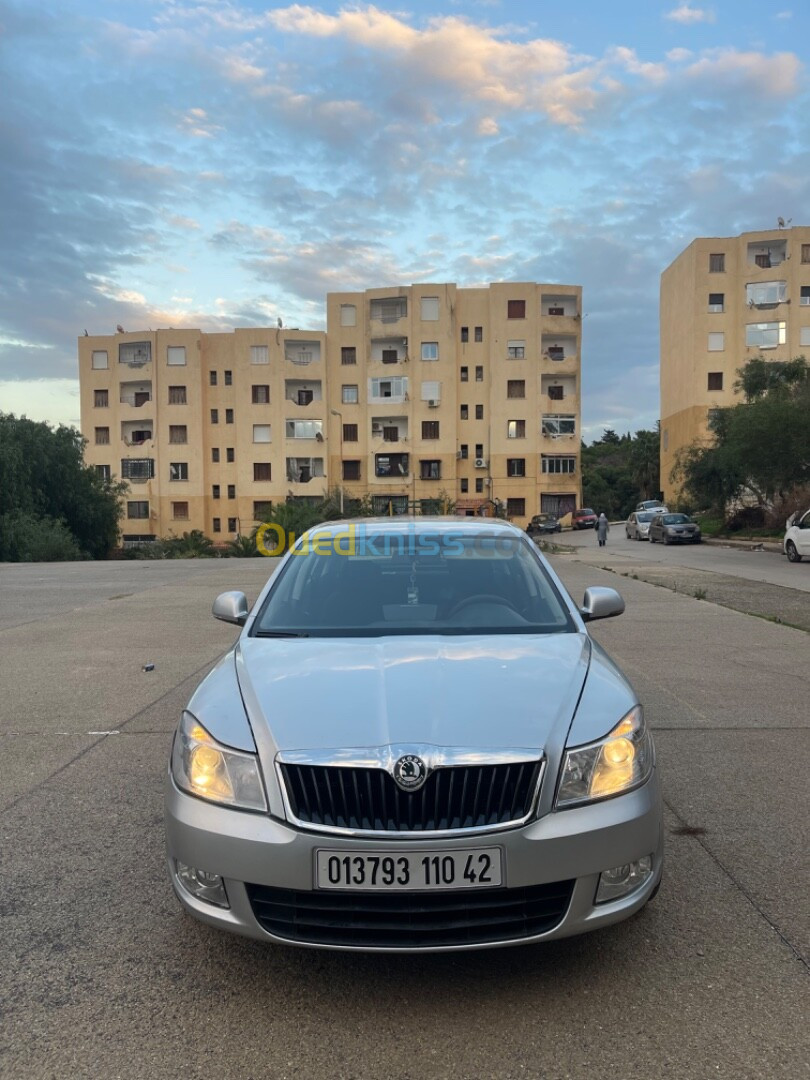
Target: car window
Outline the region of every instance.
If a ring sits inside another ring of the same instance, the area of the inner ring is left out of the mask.
[[[637,514],[637,521],[642,522],[648,522],[652,520],[655,515],[651,512],[641,512]]]
[[[690,522],[689,517],[684,514],[675,513],[671,514],[658,515],[664,524],[685,524]]]
[[[331,534],[320,533],[319,550],[303,550],[287,559],[250,632],[258,636],[297,635],[312,637],[377,636],[412,634],[511,634],[575,632],[576,627],[555,587],[527,540],[509,535],[445,533],[421,534],[360,532],[360,526],[355,534],[337,533],[338,542],[332,542]]]

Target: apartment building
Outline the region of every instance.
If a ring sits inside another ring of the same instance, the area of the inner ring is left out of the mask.
[[[447,497],[461,514],[491,513],[497,503],[521,526],[536,512],[570,513],[580,501],[581,288],[574,286],[498,283],[472,290],[440,283],[327,295],[326,332],[273,328],[238,329],[227,334],[175,329],[79,338],[82,432],[88,441],[87,462],[129,483],[122,532],[128,543],[196,528],[221,541],[249,531],[273,504],[292,498],[319,501],[330,487],[341,485],[347,498],[369,495],[379,513],[440,513]]]
[[[679,450],[698,440],[710,439],[708,422],[712,409],[731,405],[739,400],[733,389],[737,371],[749,359],[759,355],[774,360],[787,360],[810,350],[810,226],[742,233],[736,237],[695,239],[662,274],[660,295],[661,483],[665,499],[672,500],[677,496],[677,485],[670,477]]]

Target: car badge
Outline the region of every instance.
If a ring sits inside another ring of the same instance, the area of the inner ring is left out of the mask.
[[[424,784],[427,778],[428,772],[425,762],[419,757],[415,755],[406,755],[399,758],[394,764],[392,772],[394,780],[402,790],[410,792],[419,790]]]

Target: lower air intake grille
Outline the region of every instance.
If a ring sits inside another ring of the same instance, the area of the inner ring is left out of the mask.
[[[531,809],[541,765],[539,761],[483,765],[460,765],[435,769],[418,792],[406,792],[400,789],[388,772],[379,768],[328,766],[282,763],[280,767],[293,815],[300,822],[318,826],[368,831],[399,832],[425,832],[477,828],[510,824],[527,816]]]
[[[517,941],[549,931],[560,923],[570,903],[574,880],[536,886],[459,892],[390,894],[323,891],[297,891],[247,884],[246,888],[254,914],[263,929],[274,935],[294,942],[362,948],[430,948],[501,942]]]

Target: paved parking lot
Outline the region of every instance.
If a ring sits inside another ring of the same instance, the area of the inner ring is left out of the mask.
[[[181,915],[163,871],[161,786],[170,737],[181,707],[202,673],[234,638],[230,628],[209,618],[211,599],[222,588],[241,587],[254,597],[269,570],[264,560],[0,567],[0,745],[2,752],[0,855],[0,1076],[125,1078],[442,1077],[792,1077],[807,1075],[810,931],[807,846],[808,634],[586,566],[575,556],[560,556],[555,563],[575,597],[589,584],[619,585],[628,603],[626,615],[593,628],[636,684],[656,734],[666,796],[667,866],[660,896],[638,918],[598,934],[529,948],[434,956],[362,956],[268,947],[222,935]]]

